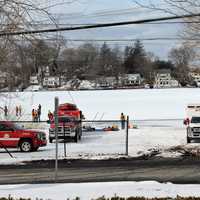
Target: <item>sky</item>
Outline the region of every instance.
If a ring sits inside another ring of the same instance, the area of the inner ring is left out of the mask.
[[[162,12],[153,10],[146,9],[139,7],[131,0],[71,0],[71,3],[67,3],[63,4],[67,0],[49,0],[50,4],[57,2],[58,4],[57,6],[53,6],[50,11],[55,14],[54,16],[59,24],[63,24],[60,26],[70,26],[67,24],[80,24],[103,23],[109,23],[122,21],[126,21],[160,17],[167,16],[170,14]],[[88,30],[70,31],[61,34],[67,39],[104,39],[140,39],[144,38],[165,37],[176,37],[181,34],[182,28],[183,25],[177,24],[147,24],[145,25],[131,25],[114,27],[93,29]],[[154,54],[162,59],[167,59],[170,49],[179,46],[181,41],[143,41],[143,43],[147,52],[153,52]],[[108,44],[116,45],[122,48],[126,45],[130,45],[134,42],[108,42]],[[70,40],[68,43],[69,46],[77,46],[81,44]]]

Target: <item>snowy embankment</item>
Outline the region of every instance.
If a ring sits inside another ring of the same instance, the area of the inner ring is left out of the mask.
[[[200,195],[200,185],[179,185],[168,183],[162,184],[157,182],[151,181],[146,182],[119,182],[97,183],[89,183],[67,184],[46,184],[40,185],[42,184],[32,185],[10,185],[0,186],[0,197],[6,197],[10,194],[13,197],[18,198],[22,197],[26,198],[39,199],[63,200],[70,199],[74,199],[79,196],[81,200],[89,200],[98,198],[104,195],[106,198],[116,196],[127,197],[133,196],[136,197],[141,197],[143,196],[149,198],[158,197],[169,197],[174,198],[178,195],[184,197],[190,197],[188,196],[199,197]]]

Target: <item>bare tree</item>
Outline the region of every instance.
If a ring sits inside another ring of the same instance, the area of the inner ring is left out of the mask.
[[[174,65],[175,67],[174,74],[173,74],[177,79],[180,83],[180,84],[184,86],[190,82],[189,75],[189,69],[191,61],[193,61],[193,60],[195,56],[195,52],[191,49],[184,47],[186,46],[181,46],[181,47],[173,49],[171,51],[169,55],[169,58]]]
[[[158,1],[160,2],[154,0],[146,1],[146,4],[144,0],[142,3],[138,0],[132,0],[133,2],[141,7],[145,8],[150,9],[153,11],[158,11],[166,13],[175,15],[190,14],[199,14],[200,12],[200,0],[164,0]],[[184,20],[185,24],[184,25],[184,29],[180,34],[180,38],[184,39],[183,43],[187,48],[187,46],[194,49],[198,53],[198,57],[195,58],[199,59],[200,57],[200,25],[199,27],[200,20],[200,16],[195,16],[197,17],[189,18],[185,18]],[[184,38],[188,38],[188,40],[186,39]]]
[[[175,15],[186,14],[195,14],[199,13],[200,3],[200,1],[198,0],[160,0],[158,4],[158,1],[156,0],[150,0],[145,2],[147,3],[143,3],[146,1],[132,0],[133,2],[141,7],[146,8],[153,10],[156,10]]]
[[[46,23],[51,24],[57,27],[56,19],[52,16],[51,12],[55,6],[57,6],[61,4],[72,3],[76,0],[69,0],[45,0],[41,1],[37,0],[0,0],[0,32],[13,32],[20,31],[33,30],[38,26],[35,26],[43,21]],[[13,36],[8,36],[0,37],[0,70],[6,69],[7,73],[12,73],[16,67],[20,67],[15,65],[21,65],[21,69],[28,67],[26,60],[27,55],[24,51],[29,44],[34,46],[36,40],[41,40],[45,38],[52,36],[48,34],[43,35],[39,34],[34,35],[30,35],[26,36],[25,35]],[[54,36],[54,41],[57,50],[57,54],[55,54],[53,59],[54,61],[58,58],[61,46],[59,33],[56,34],[58,35]],[[19,61],[13,63],[12,61],[14,58]]]

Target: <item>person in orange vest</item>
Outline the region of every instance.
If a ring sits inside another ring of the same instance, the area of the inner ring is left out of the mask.
[[[52,121],[53,119],[53,114],[49,109],[48,116],[49,121]]]
[[[35,121],[35,111],[36,110],[32,109],[32,121]]]
[[[38,112],[36,108],[34,111],[34,117],[36,122],[38,122]]]

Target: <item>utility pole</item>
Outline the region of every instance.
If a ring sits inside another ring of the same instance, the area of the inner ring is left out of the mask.
[[[129,138],[129,116],[127,116],[126,125],[126,156],[128,156],[128,152]]]
[[[59,101],[58,97],[55,97],[55,112],[54,114],[55,118],[54,116],[55,124],[55,133],[56,145],[55,160],[55,175],[54,179],[55,177],[55,182],[57,182],[58,170],[58,109]]]

